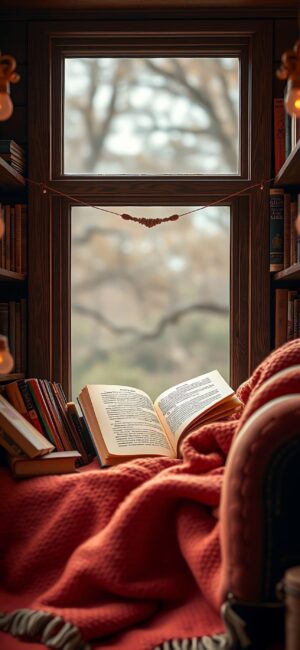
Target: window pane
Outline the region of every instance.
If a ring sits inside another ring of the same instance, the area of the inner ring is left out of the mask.
[[[132,385],[144,389],[153,399],[164,389],[206,371],[218,368],[225,378],[229,379],[229,207],[210,207],[202,211],[150,229],[91,208],[77,207],[72,208],[72,385],[74,397],[86,383],[106,383]],[[107,209],[136,216],[162,217],[191,210],[192,207],[111,207]]]
[[[200,174],[215,175],[239,173],[239,62],[238,58],[218,57],[218,58],[71,58],[65,59],[65,79],[64,174]]]

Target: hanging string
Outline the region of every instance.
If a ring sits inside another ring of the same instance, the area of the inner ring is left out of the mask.
[[[260,182],[250,185],[238,191],[234,192],[203,206],[181,213],[171,215],[167,217],[159,218],[135,217],[129,214],[119,212],[88,203],[70,194],[62,192],[44,183],[25,178],[28,183],[39,187],[45,196],[48,192],[68,199],[85,207],[89,207],[97,210],[118,216],[125,220],[129,220],[149,228],[159,225],[166,222],[176,221],[180,218],[226,202],[227,201],[232,198],[240,195],[250,190],[258,188],[262,191],[264,187],[274,181],[274,176],[273,178],[261,180]]]

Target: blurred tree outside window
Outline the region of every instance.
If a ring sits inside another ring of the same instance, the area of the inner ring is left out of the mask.
[[[72,390],[74,397],[86,383],[120,383],[142,388],[153,398],[169,386],[217,367],[225,378],[229,379],[229,292],[230,252],[230,207],[214,206],[151,229],[92,208],[72,207],[72,253],[71,264]],[[71,58],[65,60],[65,103],[64,174],[97,175],[208,175],[237,175],[239,171],[239,63],[237,58],[153,58],[149,59],[105,58]],[[195,209],[196,205],[144,206],[139,205],[123,206],[106,206],[106,208],[135,216],[162,217]]]
[[[87,383],[106,383],[132,385],[145,390],[154,399],[163,389],[217,367],[227,380],[229,373],[229,207],[206,208],[202,213],[182,217],[178,222],[163,224],[151,229],[89,208],[75,207],[72,211],[72,383],[74,396]],[[134,215],[161,216],[185,211],[191,207],[144,207],[129,206],[120,209]]]
[[[214,175],[239,173],[239,62],[237,58],[220,57],[216,58],[153,58],[149,59],[109,58],[70,58],[65,60],[64,174],[197,174]]]

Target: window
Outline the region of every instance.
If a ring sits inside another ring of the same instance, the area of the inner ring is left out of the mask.
[[[230,210],[223,206],[190,214],[171,224],[167,223],[152,229],[143,228],[138,224],[117,219],[113,215],[82,207],[72,208],[71,323],[72,359],[72,388],[74,398],[86,383],[99,383],[103,376],[106,383],[132,385],[142,388],[154,399],[160,392],[179,382],[216,367],[229,380],[229,247]],[[120,210],[135,215],[156,216],[183,212],[194,207],[127,207]]]
[[[239,59],[226,57],[180,58],[65,58],[64,136],[64,170],[66,174],[205,174],[238,174],[240,165],[239,154],[239,108],[240,100],[239,77]]]
[[[271,39],[271,23],[232,20],[203,22],[200,16],[191,22],[177,18],[167,24],[158,17],[132,22],[122,14],[117,23],[109,17],[90,24],[33,24],[30,31],[30,61],[35,62],[30,99],[30,141],[38,144],[30,153],[31,177],[38,183],[47,183],[50,189],[46,197],[38,186],[30,188],[31,222],[29,252],[32,261],[29,280],[30,324],[29,360],[31,375],[48,376],[64,383],[66,391],[71,394],[72,343],[77,364],[82,353],[80,336],[75,346],[75,322],[71,312],[76,282],[75,239],[85,237],[92,226],[111,228],[112,221],[102,213],[84,207],[91,205],[123,212],[150,214],[163,209],[164,215],[215,204],[189,220],[195,232],[200,223],[207,235],[208,224],[215,214],[226,223],[227,239],[224,243],[227,272],[215,281],[215,299],[219,300],[222,286],[222,305],[227,305],[230,288],[230,318],[225,327],[230,331],[230,349],[224,345],[224,359],[230,357],[230,380],[234,386],[244,379],[269,349],[268,218],[268,190],[248,189],[270,175],[270,147],[258,135],[271,129],[270,109],[271,60],[264,50],[265,43]],[[176,69],[177,77],[183,70],[191,88],[201,89],[205,101],[209,88],[214,101],[216,116],[209,122],[209,112],[185,94],[182,81],[161,82]],[[166,243],[178,221],[155,229],[150,234]],[[145,246],[142,227],[124,223],[116,215],[113,227],[140,230],[138,248]],[[106,137],[94,157],[89,137],[101,139],[107,125]],[[82,75],[83,70],[92,69],[103,81],[93,92],[90,73]],[[169,267],[181,267],[183,252],[177,255],[170,249]],[[203,280],[195,274],[195,300],[202,300]],[[39,88],[45,75],[49,78],[48,91],[36,97],[34,88]],[[92,93],[92,107],[104,112],[93,111],[85,118],[86,94]],[[108,238],[110,253],[124,255],[112,238]],[[225,152],[220,132],[230,141],[230,157]],[[109,107],[114,100],[118,109],[109,120]],[[129,136],[134,145],[129,156],[125,155]],[[214,80],[210,69],[219,67],[219,81]],[[157,319],[151,316],[154,328],[165,313],[161,312]],[[86,209],[91,216],[91,226],[86,220]],[[83,134],[84,146],[77,144]],[[83,296],[80,307],[87,307]],[[74,75],[80,91],[75,90]],[[149,236],[147,246],[153,247]],[[109,309],[103,304],[102,313]]]

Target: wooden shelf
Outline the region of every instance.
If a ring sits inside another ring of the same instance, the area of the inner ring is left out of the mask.
[[[0,268],[0,281],[8,281],[21,282],[25,282],[27,275],[24,273],[19,273],[12,271]]]
[[[281,168],[278,174],[275,179],[274,186],[290,185],[300,185],[300,140],[298,140],[297,144],[292,151]]]
[[[10,374],[1,375],[0,373],[0,384],[1,382],[14,381],[24,379],[25,375],[24,373],[8,373]]]
[[[287,268],[274,274],[274,279],[277,280],[300,280],[300,263],[298,262]]]
[[[10,165],[2,158],[0,156],[0,189],[6,191],[19,190],[25,187],[25,180],[21,174],[20,174]]]

